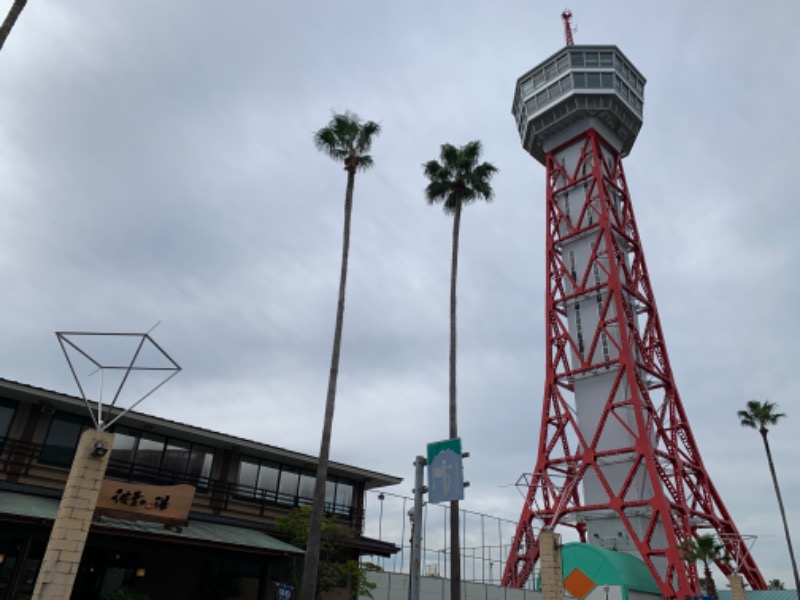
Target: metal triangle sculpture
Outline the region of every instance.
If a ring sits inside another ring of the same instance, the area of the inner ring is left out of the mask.
[[[182,368],[152,338],[149,333],[55,332],[68,364],[95,426],[100,431],[105,431],[122,417],[174,377]],[[125,404],[122,400],[124,387],[141,374],[147,374],[144,386],[133,400]],[[98,395],[94,400],[87,395],[88,385],[84,378],[99,375]],[[80,361],[92,370],[86,374],[79,374]],[[111,399],[104,399],[105,387],[110,387]],[[116,350],[113,357],[108,350]]]

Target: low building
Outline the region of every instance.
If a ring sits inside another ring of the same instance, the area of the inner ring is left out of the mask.
[[[285,590],[303,557],[301,550],[289,544],[276,523],[293,509],[312,504],[317,457],[137,412],[130,412],[113,427],[115,437],[107,471],[108,498],[101,497],[90,531],[71,598],[92,600],[125,585],[148,593],[152,599],[189,600],[203,597],[202,592],[217,586],[238,586],[242,600],[274,598],[276,587]],[[31,594],[81,432],[93,426],[83,399],[0,378],[0,600],[18,600]],[[328,470],[326,512],[348,526],[353,535],[342,539],[337,551],[341,560],[365,555],[389,556],[398,550],[396,545],[363,537],[365,491],[398,484],[402,479],[333,461]],[[144,509],[166,508],[162,498],[148,499],[164,486],[191,485],[187,514],[168,519],[148,519]],[[347,581],[332,596],[348,598]],[[132,504],[142,504],[142,510],[130,510]]]

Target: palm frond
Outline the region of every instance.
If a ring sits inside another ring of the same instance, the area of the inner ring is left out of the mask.
[[[371,155],[361,155],[358,159],[357,170],[362,171],[366,171],[374,165],[374,161]]]
[[[370,151],[373,138],[380,134],[381,128],[378,123],[371,121],[367,121],[360,126],[355,145],[355,149],[358,154],[364,154]]]
[[[471,203],[481,198],[491,202],[494,195],[489,182],[498,169],[489,163],[478,164],[482,150],[480,141],[475,140],[461,147],[456,147],[450,144],[442,144],[440,151],[440,162],[433,160],[422,164],[424,173],[430,182],[425,191],[426,197],[429,204],[441,202],[446,213],[453,212],[459,203],[463,205]]]
[[[766,430],[768,425],[776,425],[780,419],[786,417],[786,413],[780,413],[776,412],[777,404],[772,402],[767,401],[761,402],[756,400],[752,400],[747,402],[745,410],[741,410],[737,412],[741,426],[762,430]]]
[[[317,149],[338,161],[344,161],[346,169],[351,160],[358,170],[365,170],[373,166],[374,162],[373,158],[367,154],[370,150],[373,139],[380,133],[380,125],[372,121],[368,121],[362,124],[361,120],[356,114],[349,111],[342,113],[333,113],[328,125],[314,134],[314,143]]]

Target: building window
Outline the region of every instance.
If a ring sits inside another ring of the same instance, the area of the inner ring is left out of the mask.
[[[90,427],[89,419],[61,412],[56,412],[53,417],[41,451],[39,457],[39,462],[56,466],[69,467],[72,463],[80,436],[84,431]]]
[[[349,514],[353,504],[353,492],[354,488],[352,484],[344,481],[337,480],[333,481],[330,480],[326,482],[326,510],[331,513],[345,515]]]
[[[14,402],[0,398],[0,448],[1,450],[8,435],[15,415],[17,404]]]
[[[528,95],[529,94],[533,91],[534,87],[533,83],[531,79],[529,79],[524,82],[523,83],[521,87],[521,92],[523,97]]]
[[[312,505],[316,478],[316,473],[309,471],[303,471],[293,467],[251,457],[241,457],[237,479],[237,498],[245,500],[253,500],[286,507],[307,506]],[[325,493],[326,513],[349,514],[352,508],[354,487],[352,483],[330,477],[326,483]]]
[[[207,487],[213,460],[213,448],[180,440],[124,427],[116,427],[114,443],[108,469],[109,474],[127,479],[162,484],[188,483],[202,489]]]

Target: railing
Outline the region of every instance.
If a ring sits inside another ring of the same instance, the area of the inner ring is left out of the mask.
[[[189,484],[197,488],[192,510],[236,518],[257,518],[272,522],[283,512],[312,504],[312,498],[260,489],[222,480],[166,470],[162,468],[115,459],[112,452],[107,469],[107,476],[125,481],[158,485]],[[43,445],[9,438],[0,438],[0,481],[8,481],[50,488],[62,488],[66,480],[70,469],[47,459],[49,449]],[[328,502],[325,506],[327,514],[336,516],[338,520],[359,532],[364,530],[364,511],[353,507]]]

